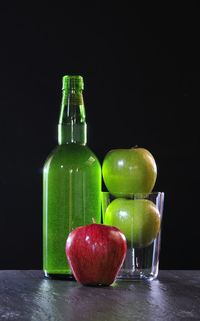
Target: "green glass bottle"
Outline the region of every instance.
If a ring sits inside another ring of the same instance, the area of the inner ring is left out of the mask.
[[[43,173],[43,269],[46,277],[57,277],[72,278],[72,274],[66,258],[65,249],[66,240],[69,232],[79,226],[91,224],[93,217],[99,224],[101,221],[101,169],[99,161],[93,152],[86,146],[87,136],[87,130],[85,118],[85,110],[82,92],[83,88],[83,78],[80,76],[63,76],[63,92],[59,122],[58,127],[58,145],[49,156],[45,163]]]

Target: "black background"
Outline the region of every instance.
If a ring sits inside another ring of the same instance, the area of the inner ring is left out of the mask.
[[[0,17],[0,135],[1,142],[0,173],[0,211],[1,215],[0,252],[0,269],[29,269],[42,268],[42,167],[47,156],[56,144],[58,115],[60,110],[61,92],[61,79],[64,74],[81,74],[85,81],[85,89],[84,93],[88,127],[88,144],[98,156],[101,162],[108,151],[113,148],[139,146],[147,148],[155,157],[158,167],[158,178],[154,190],[165,191],[165,202],[160,263],[160,268],[195,269],[200,268],[199,249],[199,167],[198,137],[199,121],[198,115],[200,78],[199,61],[200,57],[199,42],[199,12],[196,7],[150,5],[141,7],[130,6],[130,2],[124,1],[118,4],[113,1],[102,2],[92,1],[88,5],[85,1],[67,2],[63,5],[43,2],[38,6],[29,3],[21,5],[15,2],[1,8]]]

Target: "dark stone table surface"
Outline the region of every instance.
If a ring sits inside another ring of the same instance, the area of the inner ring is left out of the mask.
[[[106,287],[89,287],[83,286],[74,281],[50,280],[44,278],[42,271],[30,270],[2,270],[0,273],[0,320],[39,321],[64,321],[68,320],[73,321],[119,321],[141,321],[153,321],[200,320],[200,271],[166,270],[161,270],[157,279],[151,282],[139,281],[117,281],[112,286]]]

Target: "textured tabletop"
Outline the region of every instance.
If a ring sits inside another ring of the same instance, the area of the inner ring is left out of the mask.
[[[72,320],[91,321],[127,321],[135,321],[145,320],[152,321],[200,320],[200,271],[160,271],[158,279],[150,282],[138,281],[131,282],[119,281],[108,287],[89,287],[83,286],[74,281],[50,280],[44,278],[42,271],[18,271],[0,271],[0,320],[39,321],[61,321]]]

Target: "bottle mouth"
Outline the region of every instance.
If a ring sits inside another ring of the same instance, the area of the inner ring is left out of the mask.
[[[64,75],[62,79],[62,90],[75,89],[79,90],[83,90],[84,88],[84,84],[83,77],[79,75]]]

